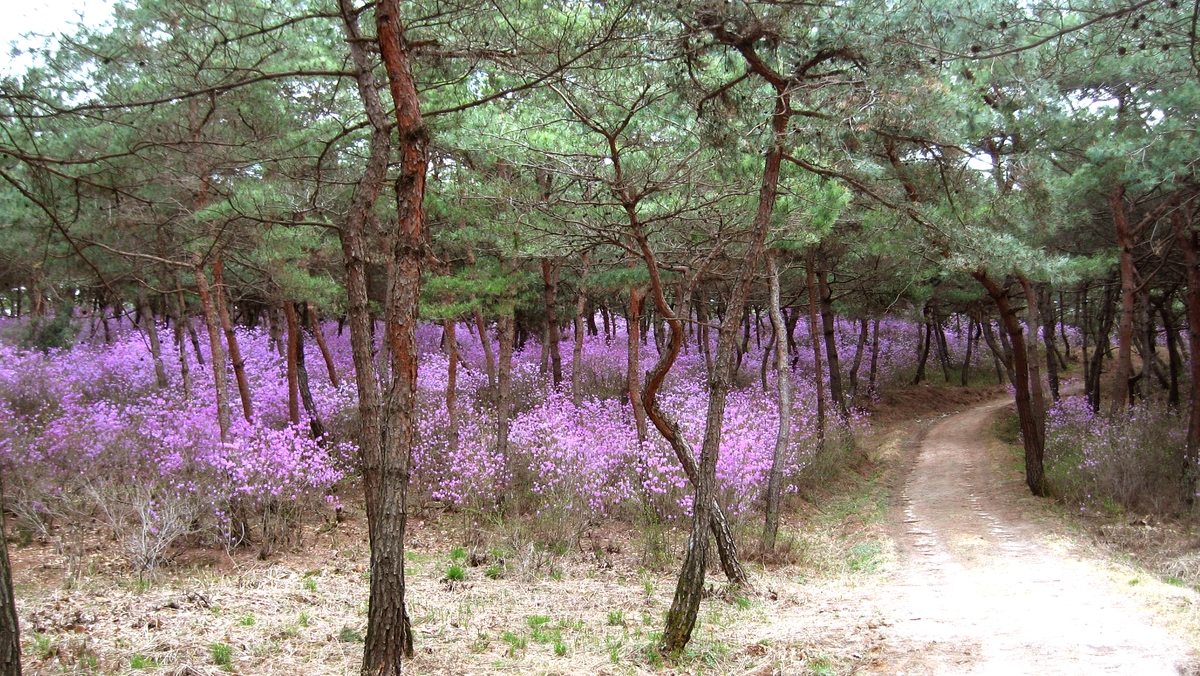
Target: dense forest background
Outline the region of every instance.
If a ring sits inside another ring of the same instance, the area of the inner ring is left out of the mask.
[[[1007,381],[1013,389],[1030,492],[1085,504],[1187,513],[1194,502],[1200,427],[1200,279],[1197,8],[1171,0],[1005,3],[756,2],[662,3],[163,2],[148,0],[118,6],[109,25],[64,36],[27,71],[0,81],[0,405],[11,423],[0,434],[6,511],[36,537],[101,514],[137,570],[152,571],[180,538],[256,546],[270,556],[305,514],[363,499],[371,537],[371,598],[363,673],[394,674],[413,644],[404,602],[404,534],[409,506],[434,501],[481,513],[543,515],[566,539],[598,515],[645,525],[684,519],[692,530],[660,646],[669,655],[688,645],[710,562],[734,584],[751,587],[737,548],[775,548],[781,497],[800,490],[804,472],[844,462],[878,392],[901,383]],[[1062,372],[1081,373],[1082,399],[1063,400]],[[0,645],[0,666],[14,660],[15,630]]]

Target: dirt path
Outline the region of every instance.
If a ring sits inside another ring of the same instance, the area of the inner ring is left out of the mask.
[[[902,560],[891,584],[879,591],[886,658],[879,674],[1045,674],[1080,675],[1103,674],[1171,675],[1196,673],[1192,654],[1182,641],[1151,625],[1146,611],[1102,574],[1098,564],[1071,556],[1063,546],[1055,546],[1050,530],[1039,522],[1039,511],[999,444],[990,441],[989,428],[995,412],[1010,400],[992,402],[946,418],[929,430],[903,489],[895,533]]]

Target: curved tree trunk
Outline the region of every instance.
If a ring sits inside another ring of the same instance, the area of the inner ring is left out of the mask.
[[[773,144],[766,157],[753,231],[743,260],[739,268],[718,334],[716,357],[709,375],[709,396],[705,433],[695,485],[694,516],[689,543],[670,610],[667,616],[662,638],[662,650],[673,654],[683,649],[690,640],[703,594],[708,531],[715,494],[715,476],[727,395],[732,383],[732,358],[741,311],[748,297],[754,273],[763,252],[776,201],[784,139],[790,115],[790,101],[784,89],[777,89],[776,105],[772,117]]]
[[[999,310],[1002,326],[1010,338],[1012,349],[1012,373],[1015,392],[1014,397],[1019,419],[1025,455],[1026,483],[1034,495],[1041,497],[1046,495],[1043,460],[1044,456],[1044,427],[1041,411],[1036,411],[1030,385],[1031,371],[1022,327],[1011,305],[1007,290],[989,277],[985,271],[977,270],[972,275],[982,283]]]
[[[848,396],[850,405],[856,405],[858,394],[859,373],[866,344],[869,337],[869,320],[863,317],[860,321],[860,329],[853,360],[848,379]]]

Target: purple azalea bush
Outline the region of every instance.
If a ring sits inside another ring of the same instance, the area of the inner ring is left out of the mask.
[[[137,567],[151,567],[165,556],[174,540],[188,534],[213,543],[274,538],[281,514],[289,529],[306,513],[318,513],[339,502],[355,463],[356,400],[348,335],[331,322],[322,327],[341,383],[334,387],[313,340],[307,340],[309,380],[315,407],[328,433],[313,440],[307,422],[288,424],[286,362],[264,328],[237,328],[255,413],[251,421],[242,418],[238,390],[229,378],[233,424],[229,438],[222,443],[217,425],[211,360],[199,325],[201,365],[190,339],[184,347],[191,373],[190,396],[185,396],[178,350],[167,327],[158,326],[169,385],[159,390],[146,335],[126,321],[110,319],[108,331],[95,330],[95,318],[70,349],[32,351],[0,340],[0,413],[10,422],[0,430],[0,462],[21,527],[46,537],[62,522],[97,519],[112,529]],[[419,410],[410,496],[474,510],[492,511],[507,497],[520,509],[574,522],[651,512],[664,521],[689,514],[692,492],[672,451],[651,424],[645,441],[639,442],[632,409],[624,393],[627,338],[621,325],[611,337],[585,335],[581,364],[573,364],[569,329],[562,339],[564,382],[556,388],[542,367],[540,343],[533,337],[514,353],[512,414],[507,458],[496,449],[496,394],[486,374],[483,342],[471,323],[458,327],[457,424],[452,434],[447,408],[448,359],[442,349],[442,327],[431,323],[419,327]],[[726,411],[718,473],[720,499],[732,516],[749,515],[757,508],[772,460],[778,416],[771,370],[764,391],[760,379],[766,337],[750,342]],[[792,487],[816,449],[815,383],[808,329],[803,319],[797,328],[793,372],[792,436],[784,471]],[[661,403],[697,451],[703,438],[707,403],[705,357],[693,340],[673,369],[661,393]],[[917,323],[889,319],[881,323],[876,389],[900,384],[915,372]],[[846,374],[858,339],[858,324],[840,320],[836,335]],[[951,355],[961,355],[966,343],[964,327],[946,333]],[[641,372],[652,367],[658,353],[652,339],[643,342]],[[584,386],[577,405],[569,387],[575,367]],[[860,391],[866,391],[869,352],[859,369]],[[985,348],[976,352],[976,368],[991,360]],[[850,427],[867,424],[857,413]]]

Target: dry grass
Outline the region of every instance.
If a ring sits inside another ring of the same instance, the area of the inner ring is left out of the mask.
[[[887,520],[890,489],[900,474],[917,425],[880,431],[865,443],[865,459],[858,467],[790,499],[777,553],[768,556],[744,551],[756,590],[750,594],[727,590],[718,571],[710,571],[711,591],[686,654],[665,660],[654,648],[672,595],[685,534],[678,526],[610,522],[574,533],[555,532],[555,525],[520,519],[479,523],[463,514],[424,512],[409,522],[409,602],[418,651],[408,668],[420,674],[843,674],[872,669],[885,649],[872,592],[895,558]],[[262,563],[251,553],[187,550],[149,584],[125,570],[114,543],[95,536],[86,541],[79,579],[66,578],[66,560],[50,546],[12,547],[27,674],[217,674],[310,675],[358,673],[366,621],[368,551],[362,514],[350,510],[345,523],[308,526],[297,548]],[[736,525],[744,550],[756,540],[759,516]],[[465,569],[462,581],[447,580],[447,571],[456,563]]]
[[[515,522],[466,531],[457,515],[428,514],[411,524],[408,601],[418,647],[410,669],[423,674],[823,673],[824,669],[842,670],[871,657],[871,622],[855,599],[884,569],[889,549],[882,535],[880,484],[853,474],[821,496],[817,507],[806,504],[781,531],[782,565],[750,564],[757,588],[752,595],[726,590],[717,572],[688,653],[666,661],[654,649],[673,590],[682,530],[663,527],[650,544],[628,524],[610,523],[581,533],[568,552],[536,547],[532,524]],[[48,545],[12,549],[27,673],[168,674],[355,674],[361,658],[368,585],[366,541],[361,513],[336,528],[309,528],[301,548],[264,563],[247,554],[200,550],[188,552],[153,582],[143,582],[123,569],[111,542],[90,538],[83,575],[71,583],[65,576],[65,561]],[[447,580],[447,570],[456,563],[465,569],[462,581]]]

